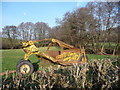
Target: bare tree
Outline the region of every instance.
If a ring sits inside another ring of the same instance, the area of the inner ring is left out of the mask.
[[[35,38],[33,38],[34,36],[34,24],[32,22],[28,22],[24,23],[22,22],[18,27],[19,32],[20,31],[22,41],[23,40],[31,40]]]
[[[34,39],[42,39],[47,37],[48,36],[48,32],[50,28],[47,24],[47,23],[42,22],[38,22],[35,24],[34,35],[35,36]]]

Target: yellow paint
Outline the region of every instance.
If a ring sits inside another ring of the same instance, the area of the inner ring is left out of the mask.
[[[68,61],[69,62],[75,60],[73,61],[77,61],[79,59],[80,55],[79,53],[66,52],[65,52],[62,54],[57,56],[56,59],[63,59],[63,61]]]
[[[29,56],[33,54],[36,54],[37,56],[41,56],[49,59],[54,62],[59,61],[64,61],[59,63],[64,64],[64,62],[68,62],[69,63],[73,61],[73,62],[76,61],[76,63],[79,59],[82,53],[85,55],[85,50],[81,50],[81,52],[75,52],[77,53],[73,52],[63,52],[59,55],[55,57],[57,58],[54,58],[40,51],[39,50],[34,44],[34,43],[38,41],[29,41],[25,42],[22,42],[24,48],[22,49],[24,50],[26,54],[24,55],[24,59],[27,60],[28,60]],[[55,43],[57,43],[62,47],[66,47],[70,49],[74,48],[74,47],[63,42],[55,39],[44,39],[46,40],[50,40]],[[84,57],[83,59],[82,57],[82,62],[85,63],[86,63],[86,57]]]

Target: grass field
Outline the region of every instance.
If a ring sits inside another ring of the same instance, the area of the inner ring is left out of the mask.
[[[12,50],[14,49],[10,49],[8,50],[0,50],[0,54],[2,51],[2,72],[9,70],[16,70],[16,65],[19,60],[24,57],[24,53],[25,54],[23,50],[21,49],[16,49]],[[106,55],[101,55],[87,54],[89,60],[94,59],[98,59],[109,58],[113,58],[113,56],[108,55],[110,56]],[[29,58],[32,63],[35,63],[40,60],[34,55],[31,55],[30,58]],[[41,66],[45,67],[46,65],[46,67],[52,64],[50,63],[49,65],[48,62],[41,61],[39,64],[39,66]],[[47,48],[40,48],[41,51],[45,52],[45,49]],[[54,50],[55,50],[55,48],[51,48]],[[45,64],[46,63],[48,64]]]

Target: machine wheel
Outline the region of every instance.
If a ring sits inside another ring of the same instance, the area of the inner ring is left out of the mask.
[[[17,62],[17,65],[25,60],[23,58],[21,59]]]
[[[17,64],[17,65],[22,62],[25,61],[23,57],[22,59],[19,60]],[[26,60],[30,62],[32,61],[28,60]]]
[[[34,69],[32,63],[29,61],[24,61],[20,60],[22,61],[18,63],[16,67],[17,67],[17,68],[16,72],[20,75],[30,74],[33,73]]]

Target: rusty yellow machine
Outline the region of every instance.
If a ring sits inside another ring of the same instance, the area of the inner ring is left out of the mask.
[[[75,63],[80,63],[85,64],[87,61],[87,57],[85,53],[85,50],[83,49],[76,48],[73,46],[65,43],[56,39],[45,39],[41,40],[31,41],[26,41],[22,42],[22,46],[25,53],[25,54],[24,58],[19,61],[16,67],[17,67],[17,70],[16,70],[18,74],[29,74],[33,72],[34,70],[34,68],[32,64],[29,59],[29,56],[33,54],[34,54],[39,58],[44,58],[44,60],[48,60],[53,62],[54,63],[59,64],[65,66],[73,65]],[[43,47],[47,49],[43,52],[40,50],[41,49],[36,47],[36,43],[39,43],[43,41],[49,41],[47,42],[46,43],[46,47]],[[52,48],[55,47],[60,48],[57,50],[58,49],[53,50],[50,48]]]

